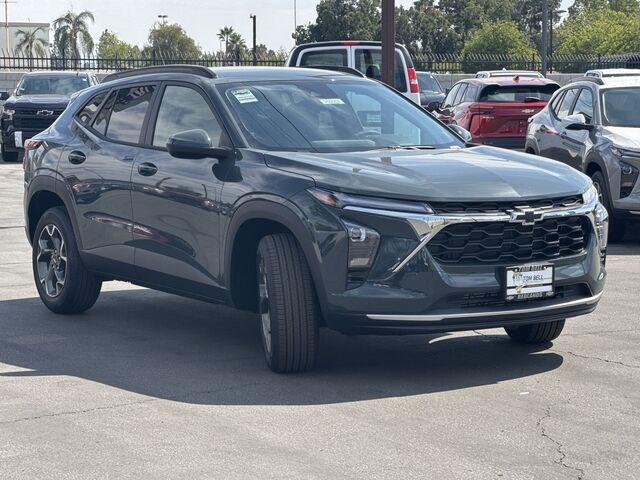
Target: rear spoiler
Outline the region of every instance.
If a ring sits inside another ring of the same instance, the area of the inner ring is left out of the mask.
[[[363,73],[356,69],[350,67],[342,66],[327,66],[315,65],[313,66],[299,66],[296,68],[308,68],[335,71],[349,74],[363,78],[368,78]]]

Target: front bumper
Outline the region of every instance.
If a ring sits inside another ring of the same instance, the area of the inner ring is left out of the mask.
[[[474,137],[473,140],[474,143],[509,149],[522,149],[525,147],[526,139],[525,135],[520,137]]]
[[[323,215],[321,221],[323,238],[319,239],[320,250],[324,252],[323,272],[319,275],[325,283],[320,301],[325,322],[329,327],[346,333],[407,334],[478,329],[547,322],[585,314],[594,310],[602,294],[606,276],[605,255],[596,233],[594,210],[598,199],[593,199],[590,203],[544,212],[545,218],[582,216],[586,218],[592,230],[583,251],[578,254],[555,258],[544,262],[528,261],[520,264],[553,263],[555,298],[506,302],[506,280],[505,267],[519,265],[514,262],[466,264],[444,264],[435,259],[426,247],[439,231],[454,223],[470,223],[486,221],[509,222],[511,216],[504,214],[429,215],[373,210],[366,208],[346,207],[337,213],[335,233],[330,233],[329,216]],[[335,266],[344,262],[344,255],[335,252],[346,250],[345,239],[341,233],[340,218],[376,229],[383,238],[376,262],[367,280],[355,288],[345,288],[347,274]],[[400,238],[408,242],[404,251],[382,269],[376,268],[394,248],[385,249],[384,238]]]

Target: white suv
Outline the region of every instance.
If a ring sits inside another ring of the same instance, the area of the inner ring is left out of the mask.
[[[357,70],[366,76],[377,80],[381,80],[381,42],[371,41],[362,41],[346,40],[303,44],[296,46],[291,52],[287,61],[287,66],[294,67],[347,67]],[[415,68],[412,60],[406,48],[402,45],[396,43],[395,81],[394,85],[395,89],[416,103],[420,105],[420,91]]]

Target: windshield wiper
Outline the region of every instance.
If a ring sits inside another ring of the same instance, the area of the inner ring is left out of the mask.
[[[431,145],[393,145],[389,146],[380,146],[369,149],[370,150],[427,150],[436,149],[436,147]]]

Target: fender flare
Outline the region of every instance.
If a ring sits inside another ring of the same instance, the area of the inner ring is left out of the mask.
[[[295,237],[302,249],[310,269],[317,295],[322,299],[326,298],[326,294],[320,266],[321,262],[320,250],[309,227],[306,222],[304,214],[295,204],[284,198],[273,195],[256,197],[252,195],[242,198],[240,205],[235,206],[221,248],[221,252],[224,263],[224,278],[226,287],[231,289],[231,266],[233,247],[238,232],[244,223],[251,220],[269,220],[279,223],[289,230]]]

